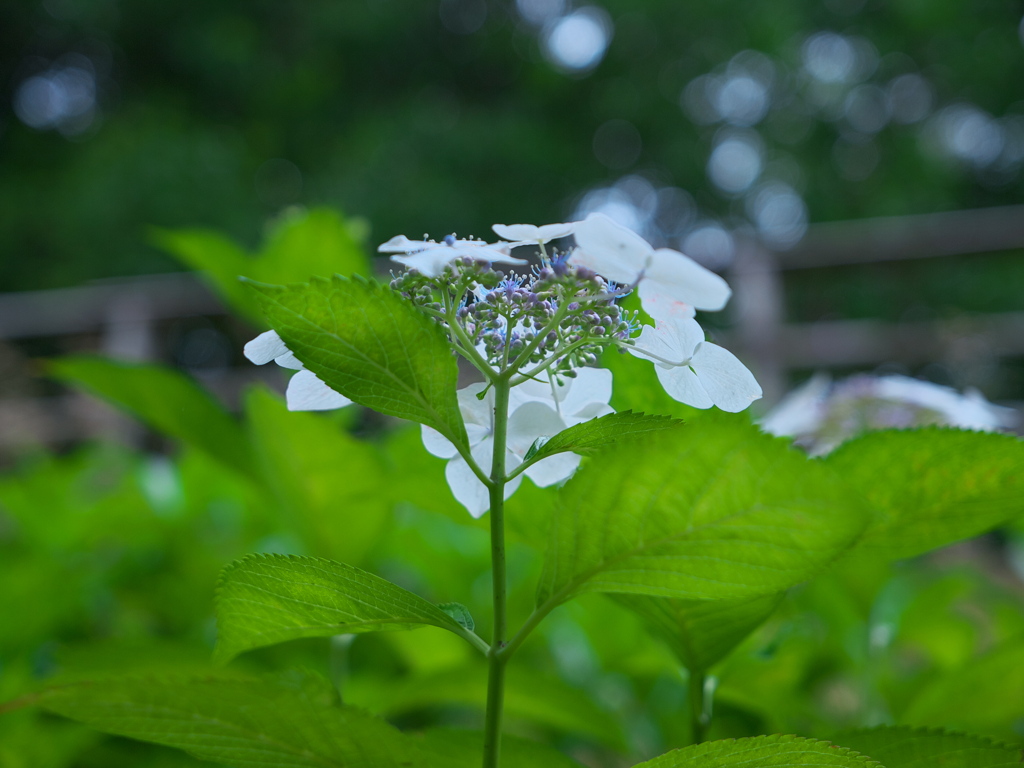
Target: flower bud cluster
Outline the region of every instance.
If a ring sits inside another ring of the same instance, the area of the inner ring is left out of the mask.
[[[528,272],[498,271],[487,264],[468,258],[453,260],[436,279],[410,270],[393,278],[390,286],[448,328],[451,322],[457,323],[461,331],[457,337],[468,341],[495,370],[523,370],[554,358],[549,367],[556,376],[572,376],[575,368],[595,364],[602,347],[615,341],[628,342],[639,329],[635,316],[622,310],[616,302],[625,292],[587,268],[568,264],[564,256],[556,256]]]

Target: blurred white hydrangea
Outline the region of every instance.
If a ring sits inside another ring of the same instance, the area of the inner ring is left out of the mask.
[[[827,374],[817,374],[805,384],[792,392],[761,420],[761,428],[777,436],[790,436],[812,455],[825,455],[843,442],[865,432],[891,428],[909,428],[936,425],[983,431],[996,431],[1013,428],[1019,423],[1020,415],[1016,410],[991,404],[977,390],[969,389],[962,394],[951,388],[899,375],[878,376],[859,375],[834,383]]]

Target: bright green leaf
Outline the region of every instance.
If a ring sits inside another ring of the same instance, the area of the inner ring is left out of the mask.
[[[556,604],[585,591],[618,592],[687,599],[742,599],[779,592],[811,576],[846,549],[862,529],[862,511],[828,469],[734,417],[706,417],[683,430],[662,430],[642,442],[616,447],[593,459],[563,490],[556,504],[548,553],[538,592],[538,603]]]
[[[431,603],[375,575],[344,564],[316,558],[279,555],[250,555],[229,565],[222,574],[216,602],[218,629],[217,659],[225,661],[244,651],[299,638],[331,636],[339,634],[411,629],[428,625],[443,628],[465,637],[466,632],[456,620]]]
[[[330,688],[308,684],[284,684],[244,678],[172,678],[103,679],[53,687],[43,692],[37,701],[43,708],[106,732],[183,749],[198,758],[245,768],[388,768],[423,765],[413,744],[389,724],[353,708],[341,706],[332,700]]]
[[[449,602],[437,605],[437,607],[457,622],[461,626],[470,631],[475,630],[475,622],[468,608],[462,604],[457,602]]]
[[[263,326],[265,320],[256,300],[238,279],[242,275],[261,282],[279,284],[306,281],[315,276],[369,274],[369,264],[362,248],[353,233],[353,228],[337,211],[321,208],[308,211],[290,209],[275,223],[261,252],[251,256],[222,234],[204,230],[188,230],[158,231],[155,236],[156,243],[188,266],[202,273],[220,295],[238,312],[251,321]]]
[[[836,737],[836,742],[876,759],[889,768],[1018,768],[1024,760],[1024,752],[1020,749],[997,743],[984,737],[929,729],[919,729],[897,726],[883,726],[878,728],[857,730],[844,733]]]
[[[725,657],[744,639],[770,616],[783,598],[784,592],[761,597],[726,600],[684,600],[652,597],[636,594],[612,595],[616,602],[640,615],[649,628],[671,648],[686,668],[694,672],[703,672]]]
[[[391,517],[391,499],[382,490],[390,482],[377,446],[353,437],[321,414],[288,411],[283,400],[258,386],[247,393],[245,403],[250,438],[262,477],[283,511],[284,523],[295,528],[305,544],[307,553],[360,565],[370,548],[376,543]]]
[[[672,751],[646,762],[639,764],[634,768],[797,768],[805,766],[809,768],[883,768],[880,764],[870,758],[845,748],[837,747],[827,742],[786,735],[773,735],[708,742]]]
[[[845,444],[823,461],[866,498],[874,515],[856,549],[891,558],[907,558],[966,538],[970,538],[1024,513],[1024,442],[1012,436],[941,428],[929,428],[920,430],[873,432]]]
[[[172,369],[155,365],[120,362],[97,357],[81,356],[55,360],[48,363],[49,372],[58,378],[80,385],[97,395],[128,411],[155,430],[194,446],[229,467],[249,476],[254,474],[252,459],[240,424],[223,409],[207,391],[183,374]]]
[[[385,414],[405,418],[431,426],[458,446],[467,442],[456,396],[458,366],[442,329],[389,287],[360,279],[351,280],[337,276],[331,280],[315,279],[309,284],[279,286],[250,283],[271,325],[305,366],[335,390],[361,404]]]
[[[671,428],[682,424],[678,420],[668,417],[625,411],[608,415],[572,426],[553,436],[546,441],[535,444],[526,455],[525,460],[532,463],[561,452],[572,452],[587,456],[624,439],[638,439],[647,434]]]

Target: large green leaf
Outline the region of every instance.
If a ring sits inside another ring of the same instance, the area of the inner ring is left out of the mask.
[[[856,549],[892,558],[909,557],[974,536],[1024,513],[1024,442],[1012,436],[941,428],[929,428],[920,430],[873,432],[847,443],[823,460],[866,498],[874,514]]]
[[[810,768],[883,768],[880,764],[868,757],[827,742],[786,735],[772,735],[701,743],[693,746],[672,751],[646,762],[639,764],[634,768],[796,768],[806,766]]]
[[[246,650],[300,638],[364,632],[412,629],[427,625],[443,628],[465,637],[471,636],[456,620],[431,603],[375,575],[347,565],[317,558],[277,555],[250,555],[226,567],[222,575],[216,601],[218,625],[217,658],[225,661]]]
[[[266,323],[257,302],[239,281],[239,276],[246,276],[261,282],[277,284],[305,281],[314,276],[369,274],[368,261],[349,224],[336,211],[321,208],[308,211],[290,209],[272,228],[261,252],[251,256],[222,234],[205,230],[188,230],[158,231],[154,237],[157,243],[188,266],[203,273],[214,288],[236,311],[259,325]]]
[[[213,678],[172,677],[166,678],[113,678],[56,686],[44,691],[36,701],[44,708],[102,731],[182,749],[199,758],[242,768],[389,768],[424,765],[414,744],[390,725],[359,710],[337,704],[329,687],[306,680],[289,685],[254,679],[227,677]]]
[[[687,599],[741,599],[776,593],[806,579],[846,549],[862,529],[863,513],[829,470],[734,417],[706,417],[690,427],[664,431],[612,449],[596,458],[563,489],[555,509],[550,543],[538,592],[538,603],[556,604],[585,591],[621,592]]]
[[[288,411],[283,400],[258,386],[247,393],[245,405],[250,438],[262,477],[284,513],[284,524],[294,527],[301,537],[308,553],[359,565],[377,541],[391,517],[391,497],[382,491],[390,482],[378,446],[353,437],[331,420],[319,414]]]
[[[889,768],[1018,768],[1024,760],[1024,754],[1021,749],[998,743],[984,737],[929,729],[920,729],[897,726],[883,726],[875,728],[846,732],[836,737],[836,742],[876,759]]]
[[[572,452],[584,455],[590,455],[617,442],[628,439],[638,439],[647,434],[678,426],[682,423],[670,417],[624,411],[611,414],[575,425],[566,429],[547,440],[532,447],[525,457],[527,462],[534,463],[555,454],[562,452]]]
[[[388,287],[362,279],[352,280],[336,276],[331,280],[315,279],[308,284],[279,286],[250,283],[269,322],[304,365],[335,390],[361,404],[385,414],[413,420],[432,427],[459,446],[467,443],[456,395],[458,367],[443,329]]]
[[[1013,728],[1024,716],[1024,638],[1016,638],[957,669],[943,673],[918,692],[899,720],[906,725],[948,727],[1005,738],[1020,738]]]
[[[665,641],[686,667],[693,672],[703,672],[725,657],[755,629],[763,623],[775,610],[785,593],[777,593],[759,597],[728,600],[686,600],[653,597],[637,594],[613,594],[615,601],[638,614],[655,634]]]
[[[192,445],[231,468],[251,476],[254,472],[252,458],[241,426],[212,397],[208,392],[182,373],[162,366],[121,362],[97,357],[82,356],[59,359],[48,363],[48,369],[55,377],[80,385],[129,412],[157,431]]]

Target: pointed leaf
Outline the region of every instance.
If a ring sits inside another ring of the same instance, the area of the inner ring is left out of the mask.
[[[255,474],[251,455],[240,424],[220,406],[208,392],[187,376],[170,368],[156,365],[120,362],[98,357],[80,356],[60,359],[48,362],[48,371],[57,378],[79,385],[130,413],[157,431],[194,446],[229,467],[250,476]]]
[[[686,668],[693,672],[704,672],[727,655],[774,612],[786,593],[777,593],[760,597],[731,600],[683,600],[634,594],[612,595],[617,602],[641,616],[650,629],[668,644]]]
[[[590,591],[619,592],[688,599],[739,599],[774,594],[804,580],[847,549],[863,526],[861,510],[831,472],[736,417],[707,417],[684,430],[663,430],[642,442],[616,447],[593,459],[561,492],[552,522],[551,540],[538,592],[538,602],[557,604],[578,593]]]
[[[1024,442],[1012,436],[944,428],[930,428],[919,430],[873,432],[842,445],[824,461],[865,497],[874,514],[856,549],[891,558],[907,558],[981,533],[1024,513]]]
[[[672,751],[634,767],[634,768],[798,768],[805,766],[819,768],[882,768],[881,764],[851,750],[833,745],[828,742],[787,735],[773,735],[708,742]]]
[[[468,608],[462,604],[457,602],[447,602],[437,606],[438,608],[457,622],[461,626],[470,631],[475,630],[475,622]]]
[[[224,662],[244,651],[303,637],[321,637],[339,634],[412,629],[427,625],[440,627],[466,637],[466,631],[456,620],[431,603],[377,576],[347,565],[317,558],[279,555],[250,555],[229,565],[222,574],[216,601],[218,628],[217,659]]]
[[[219,233],[205,230],[158,230],[154,236],[155,243],[190,267],[202,273],[215,290],[237,312],[259,325],[266,323],[254,296],[239,282],[239,276],[245,275],[261,282],[277,284],[305,281],[314,276],[369,274],[368,260],[353,231],[353,224],[344,220],[336,210],[320,208],[307,211],[291,209],[275,222],[260,253],[251,255]]]
[[[1024,760],[1024,753],[1019,747],[1011,747],[980,736],[948,732],[937,729],[921,729],[902,726],[883,726],[875,728],[851,731],[836,736],[836,742],[876,759],[889,768],[1018,768]]]
[[[183,749],[198,758],[245,768],[388,768],[423,765],[414,744],[386,722],[353,708],[341,706],[332,701],[330,687],[291,685],[241,678],[169,678],[106,679],[54,687],[44,691],[37,701],[43,708],[106,732]]]
[[[374,282],[335,276],[332,280],[314,279],[310,284],[279,286],[250,283],[270,324],[304,365],[332,388],[358,403],[388,415],[409,419],[434,428],[455,444],[465,445],[467,440],[456,396],[458,367],[443,330],[393,290]]]
[[[538,441],[526,455],[525,460],[529,463],[534,463],[560,452],[572,452],[583,455],[590,455],[617,442],[627,439],[639,439],[648,434],[682,425],[680,421],[669,417],[624,411],[619,413],[614,413],[569,427],[543,442]]]

